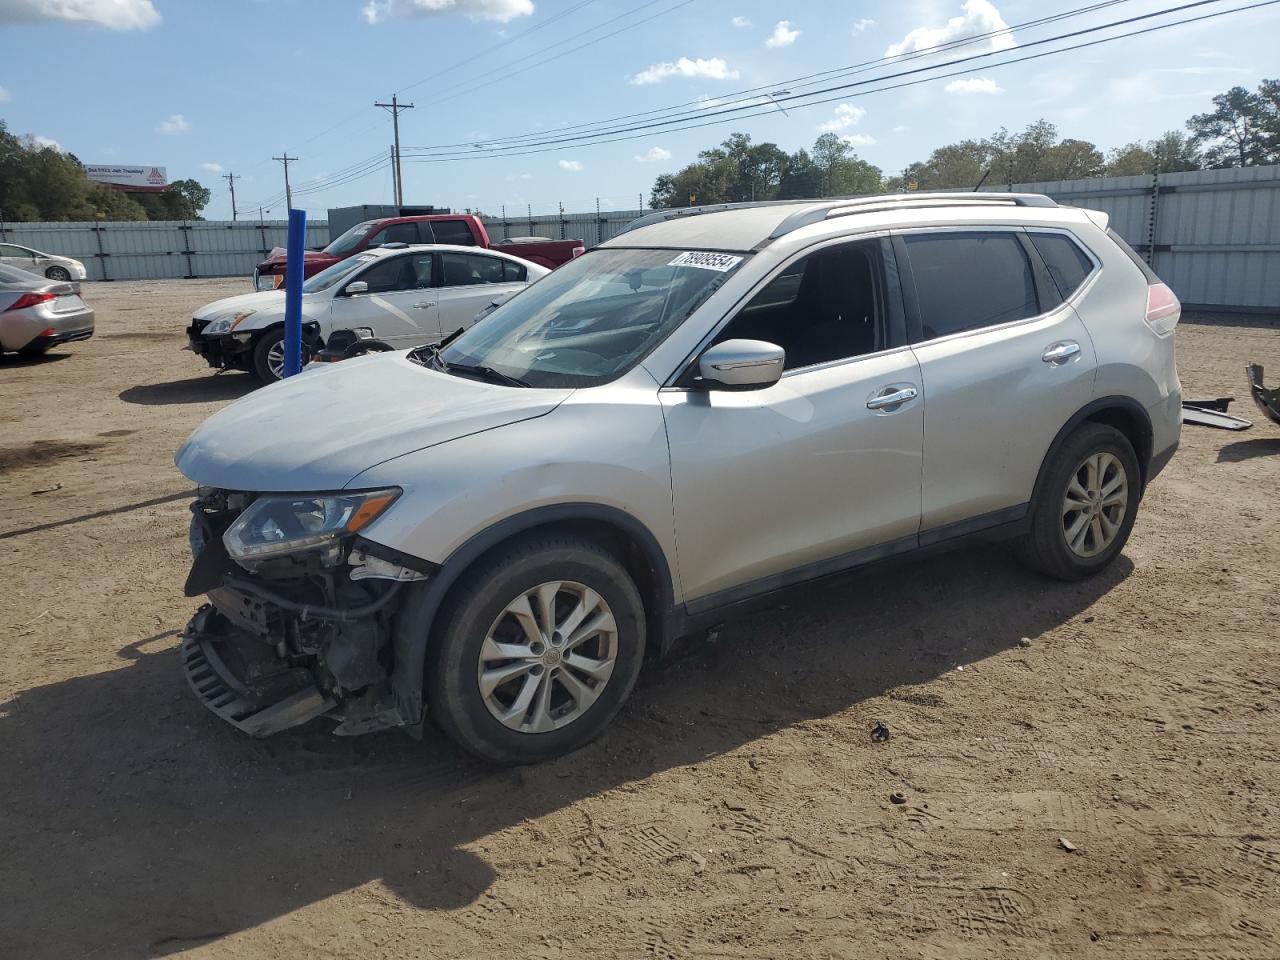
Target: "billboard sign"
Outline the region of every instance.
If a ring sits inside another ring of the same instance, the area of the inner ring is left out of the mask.
[[[85,173],[91,180],[119,186],[160,189],[167,185],[166,169],[164,167],[141,165],[85,165]]]

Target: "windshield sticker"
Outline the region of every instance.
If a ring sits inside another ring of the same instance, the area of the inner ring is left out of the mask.
[[[668,266],[688,266],[720,272],[727,272],[733,268],[742,261],[743,257],[717,253],[705,252],[685,252],[680,254],[668,263]]]

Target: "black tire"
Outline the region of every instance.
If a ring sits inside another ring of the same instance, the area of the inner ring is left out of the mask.
[[[261,335],[253,347],[251,362],[252,370],[262,384],[274,383],[281,379],[271,368],[269,361],[269,355],[272,349],[282,344],[284,339],[284,328],[275,328]]]
[[[1110,565],[1123,549],[1131,532],[1142,496],[1142,479],[1137,457],[1128,438],[1118,430],[1105,424],[1086,423],[1069,436],[1046,464],[1041,487],[1031,510],[1031,526],[1019,544],[1019,553],[1030,566],[1049,576],[1064,580],[1079,580],[1095,575]],[[1082,556],[1070,547],[1064,525],[1064,502],[1071,481],[1084,466],[1086,459],[1101,454],[1110,454],[1124,471],[1128,494],[1122,517],[1112,539],[1092,556]]]
[[[47,269],[45,275],[48,279],[61,282],[68,282],[72,279],[69,271],[65,268],[57,266],[52,266]]]
[[[20,357],[27,359],[34,359],[43,356],[49,348],[48,346],[43,346],[39,347],[28,347],[19,349],[17,352]]]
[[[646,627],[642,598],[628,573],[613,555],[595,543],[578,537],[551,534],[524,540],[483,560],[460,581],[441,615],[427,669],[426,686],[428,711],[440,728],[463,749],[489,762],[510,765],[538,762],[571,752],[598,736],[617,713],[635,685],[643,661]],[[575,719],[549,732],[526,732],[508,727],[491,713],[480,690],[478,675],[482,645],[491,628],[512,600],[548,581],[571,581],[595,591],[608,605],[617,628],[617,647],[613,670],[595,700]]]

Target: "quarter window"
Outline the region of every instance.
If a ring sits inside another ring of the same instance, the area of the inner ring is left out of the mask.
[[[1018,235],[1006,232],[975,231],[915,235],[904,238],[911,265],[919,307],[923,340],[930,340],[959,332],[983,328],[1035,316],[1039,309],[1032,267]]]
[[[884,286],[881,276],[878,241],[845,244],[820,250],[788,265],[761,290],[714,339],[716,343],[732,339],[755,339],[782,346],[786,354],[785,369],[794,369],[868,354],[884,347]]]
[[[1064,301],[1079,288],[1094,269],[1094,264],[1077,243],[1064,234],[1030,232],[1030,239],[1043,260]]]
[[[527,278],[527,268],[520,264],[515,263],[511,261],[502,261],[503,267],[503,278],[505,282],[524,282]]]

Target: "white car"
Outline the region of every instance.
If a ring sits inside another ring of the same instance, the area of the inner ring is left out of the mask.
[[[551,271],[510,255],[463,246],[391,244],[350,257],[307,279],[303,285],[303,325],[308,350],[317,350],[337,330],[362,328],[397,350],[436,342],[459,328],[467,327],[495,301],[501,302]],[[285,291],[273,289],[214,301],[195,312],[188,333],[190,348],[215,368],[247,369],[268,384],[283,376]]]
[[[0,264],[13,267],[43,276],[51,280],[64,282],[86,280],[87,276],[86,268],[80,260],[50,254],[12,243],[0,243]]]

